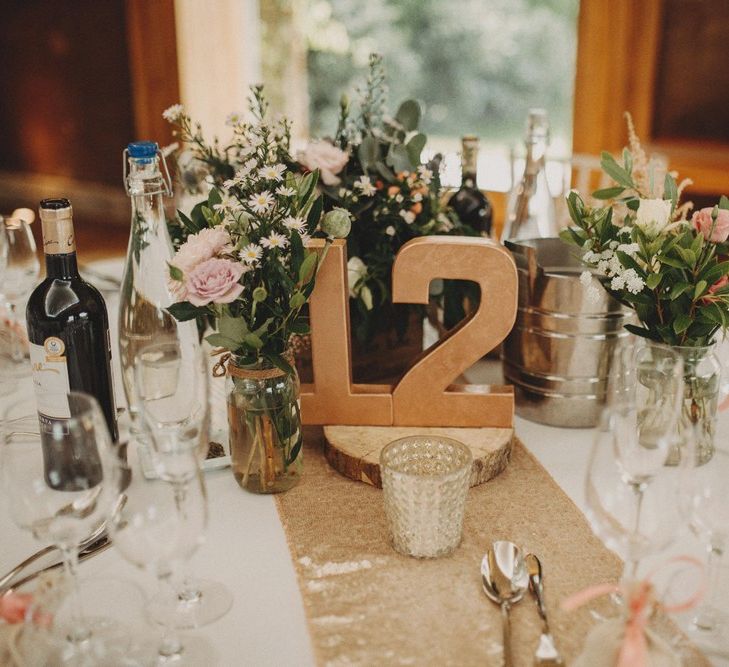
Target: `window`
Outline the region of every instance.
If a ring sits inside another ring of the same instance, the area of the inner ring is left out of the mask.
[[[334,133],[340,95],[346,91],[351,97],[364,76],[369,52],[381,52],[387,70],[392,112],[400,101],[412,96],[422,102],[426,112],[421,128],[428,136],[431,150],[449,153],[458,152],[461,134],[474,133],[481,137],[482,157],[480,185],[489,189],[508,190],[510,183],[510,148],[520,146],[529,107],[546,107],[552,123],[552,157],[568,157],[571,143],[578,0],[369,0],[366,4],[356,0],[260,0],[263,29],[263,75],[269,90],[274,89],[274,103],[288,109],[298,106],[303,93],[308,97],[308,108],[294,120],[308,122],[310,136],[325,136]],[[280,35],[295,34],[305,41],[305,60],[296,45],[286,45]],[[447,176],[458,171],[457,160],[446,160]]]

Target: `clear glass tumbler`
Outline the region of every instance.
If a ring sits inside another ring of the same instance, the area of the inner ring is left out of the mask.
[[[399,439],[388,444],[381,452],[380,463],[385,508],[394,549],[403,554],[421,558],[435,558],[452,552],[461,541],[465,503],[471,475],[472,455],[468,447],[453,439],[437,436],[419,435]]]

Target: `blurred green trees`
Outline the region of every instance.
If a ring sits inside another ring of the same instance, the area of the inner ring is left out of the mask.
[[[521,136],[528,107],[544,106],[549,112],[555,134],[570,138],[576,49],[578,0],[366,0],[306,0],[303,31],[308,42],[309,115],[311,136],[325,136],[334,132],[340,93],[352,90],[362,80],[369,52],[380,51],[389,74],[391,107],[408,96],[420,99],[426,108],[423,129],[428,135],[459,136],[470,131],[485,138],[515,140]]]

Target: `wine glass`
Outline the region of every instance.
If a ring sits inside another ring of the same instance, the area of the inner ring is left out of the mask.
[[[619,349],[613,359],[609,400],[598,427],[589,461],[586,482],[586,497],[590,518],[596,531],[610,547],[622,553],[626,561],[625,575],[635,576],[641,559],[647,554],[658,551],[670,542],[672,514],[668,508],[675,505],[678,472],[665,466],[670,449],[677,441],[683,385],[683,365],[681,357],[668,346],[639,342]]]
[[[116,456],[103,413],[94,397],[78,392],[64,394],[46,395],[46,404],[53,406],[59,418],[31,412],[27,398],[13,403],[4,412],[2,445],[0,449],[0,470],[2,486],[12,518],[17,526],[32,533],[37,540],[54,544],[61,552],[70,588],[69,613],[67,623],[53,628],[57,651],[51,664],[82,664],[89,655],[108,655],[125,643],[124,628],[101,618],[85,617],[78,602],[77,564],[79,543],[101,526],[110,510],[119,497],[115,480],[116,468],[113,463]]]
[[[23,300],[36,284],[39,276],[40,268],[36,245],[29,222],[19,217],[7,217],[3,219],[5,232],[8,244],[7,261],[1,288],[8,305],[8,315],[5,334],[9,344],[9,358],[5,364],[4,372],[17,377],[22,377],[30,374],[30,367],[25,362],[25,328],[22,322],[23,318],[18,316],[18,308]]]
[[[4,224],[0,224],[0,285],[2,285],[4,278],[7,265],[8,249],[8,239]],[[8,373],[2,373],[3,368],[0,367],[0,372],[2,376],[0,379],[0,396],[4,396],[12,392],[15,387],[15,383]],[[2,223],[2,219],[0,216],[0,223]]]
[[[197,458],[192,449],[160,452],[155,460],[161,477],[152,482],[135,475],[126,491],[127,501],[111,516],[109,524],[114,546],[128,562],[153,574],[168,597],[178,597],[170,586],[174,570],[188,561],[202,543],[208,518],[205,486]],[[159,606],[168,612],[159,618],[164,628],[163,640],[155,646],[138,649],[144,655],[142,662],[146,665],[151,654],[156,664],[173,664],[178,667],[203,665],[209,663],[215,654],[213,647],[201,637],[185,637],[184,641],[177,635],[174,620],[174,603]],[[117,458],[117,465],[123,468],[127,465]]]
[[[207,360],[200,346],[175,337],[171,337],[140,349],[135,359],[134,374],[139,413],[143,425],[149,432],[157,458],[180,452],[191,452],[200,463],[206,457],[208,445],[208,404],[207,395],[208,377]],[[183,572],[180,577],[173,621],[176,628],[197,627],[211,623],[225,614],[232,607],[233,596],[225,586],[215,581],[194,579]],[[149,615],[158,620],[169,613],[165,608],[166,600],[157,595],[149,604]],[[157,470],[164,480],[174,481],[176,473],[173,468],[174,458],[168,458],[166,466]]]
[[[725,440],[717,438],[713,455],[707,462],[700,462],[696,449],[697,438],[692,436],[686,456],[682,457],[681,510],[691,529],[704,545],[707,552],[708,595],[696,611],[691,627],[692,639],[702,646],[726,656],[729,652],[729,638],[726,633],[729,622],[729,615],[726,611],[725,594],[721,588],[721,562],[723,554],[729,543],[729,445]]]

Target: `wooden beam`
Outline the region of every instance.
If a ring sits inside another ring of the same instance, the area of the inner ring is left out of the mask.
[[[161,117],[164,109],[180,101],[180,91],[178,71],[174,0],[126,0],[127,34],[132,85],[136,135],[139,140],[153,140],[164,146],[172,141],[171,126]]]

